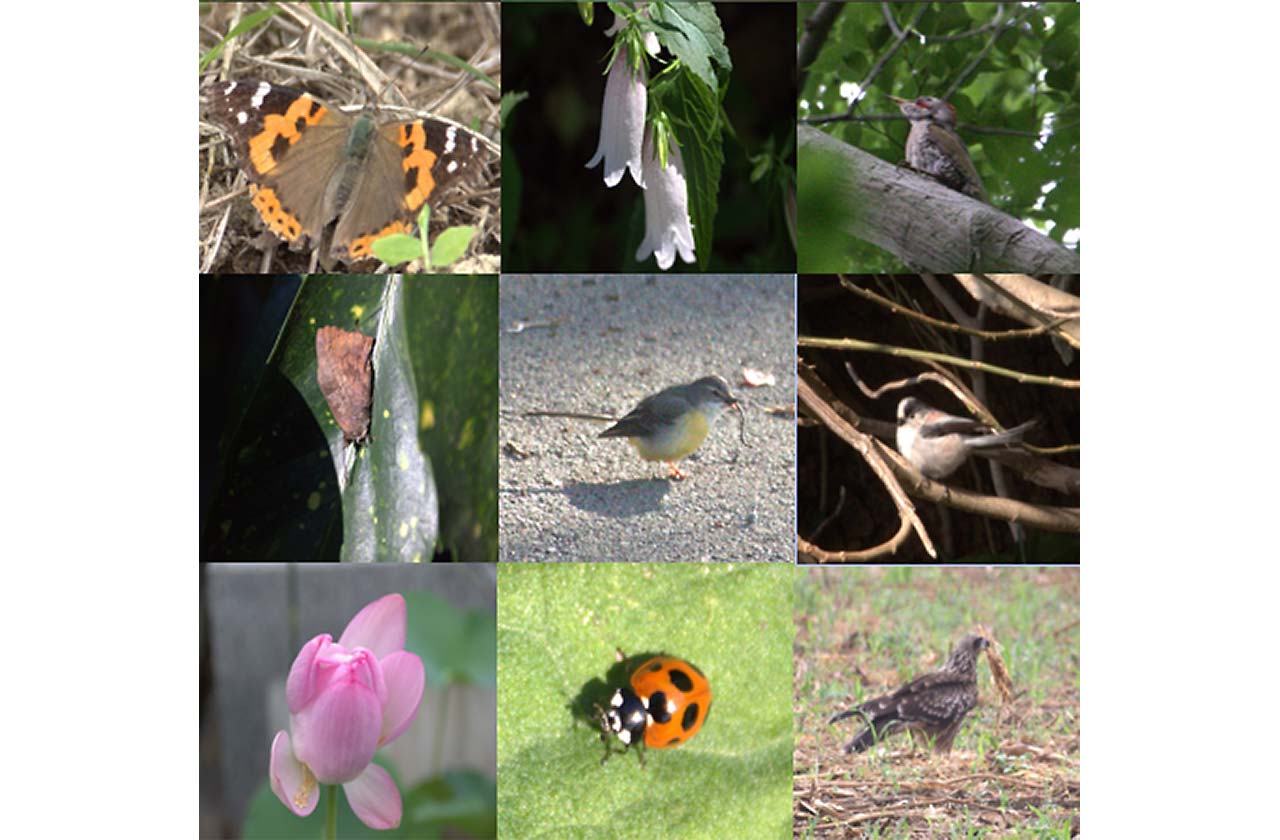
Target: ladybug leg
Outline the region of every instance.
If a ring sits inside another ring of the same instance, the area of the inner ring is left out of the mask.
[[[608,725],[607,714],[603,708],[596,702],[593,707],[601,728],[600,738],[606,749],[601,761],[602,766],[607,761],[611,753],[611,739],[612,731]]]

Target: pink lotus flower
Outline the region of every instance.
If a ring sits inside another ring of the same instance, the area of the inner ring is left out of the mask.
[[[667,166],[663,169],[653,143],[653,129],[645,134],[643,150],[644,176],[647,185],[644,194],[646,236],[636,252],[637,263],[656,253],[657,265],[664,270],[669,269],[674,263],[677,251],[684,262],[692,264],[695,260],[691,219],[688,212],[687,188],[680,151],[674,142],[670,143]]]
[[[374,829],[397,828],[403,815],[400,793],[387,771],[371,762],[377,749],[399,737],[415,719],[424,689],[425,674],[421,658],[404,650],[406,627],[406,606],[402,595],[392,593],[366,606],[351,620],[336,644],[329,634],[318,635],[305,644],[294,661],[286,682],[286,698],[290,713],[290,732],[278,731],[271,748],[269,774],[273,792],[298,817],[311,815],[319,799],[319,784],[342,784],[351,808],[364,823]]]
[[[641,159],[647,101],[647,67],[643,60],[634,75],[629,65],[628,50],[624,45],[618,49],[607,79],[597,151],[585,168],[592,168],[604,161],[604,182],[607,187],[614,187],[622,180],[624,170],[629,170],[636,183],[643,188],[644,184]]]

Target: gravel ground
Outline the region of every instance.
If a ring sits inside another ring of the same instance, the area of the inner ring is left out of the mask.
[[[670,276],[503,276],[500,285],[500,447],[499,451],[500,559],[504,561],[793,561],[795,553],[795,342],[794,281],[792,275]],[[711,374],[723,375],[744,404],[746,444],[741,443],[739,416],[724,412],[699,450],[679,464],[689,477],[682,481],[668,479],[665,464],[642,461],[625,439],[598,439],[607,422],[563,417],[526,417],[525,412],[546,411],[621,416],[648,394]],[[777,385],[752,389],[741,383],[744,366],[776,375]],[[774,406],[787,406],[784,417],[765,413]]]

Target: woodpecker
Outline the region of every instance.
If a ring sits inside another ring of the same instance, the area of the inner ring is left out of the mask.
[[[982,201],[988,201],[984,188],[963,141],[955,131],[956,115],[954,107],[946,101],[930,96],[922,96],[910,101],[889,96],[911,123],[905,149],[907,162],[910,167],[934,178],[950,188]]]

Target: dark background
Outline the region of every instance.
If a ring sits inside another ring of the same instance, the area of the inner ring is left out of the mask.
[[[888,540],[899,528],[899,513],[880,482],[857,452],[822,426],[799,426],[797,444],[797,514],[799,535],[806,539],[836,506],[840,485],[847,491],[841,514],[823,530],[816,542],[825,551],[865,549]],[[839,400],[860,416],[895,424],[898,401],[912,395],[947,413],[970,416],[946,388],[931,382],[889,392],[869,401],[848,376],[844,362],[850,362],[869,389],[926,371],[923,362],[877,354],[800,347],[801,362],[811,365]],[[850,338],[902,347],[937,350],[919,339],[914,322],[843,289],[835,276],[800,276],[798,283],[798,333],[803,336]],[[1045,447],[1080,442],[1080,391],[1017,382],[988,374],[988,407],[1006,427],[1037,417],[1040,423],[1027,434],[1027,442]],[[1079,536],[1028,531],[1028,553],[1019,559],[1006,523],[949,508],[954,550],[948,559],[981,562],[1079,563]],[[1070,366],[1064,366],[1047,338],[985,342],[985,362],[1030,373],[1079,379],[1079,351]],[[1012,470],[1005,470],[1012,494],[1023,502],[1060,506],[1079,505],[1079,500],[1024,481]],[[992,495],[985,459],[975,458],[941,483]],[[951,322],[951,317],[940,307],[916,276],[878,278],[909,293],[927,315]],[[917,510],[939,551],[943,552],[940,506],[916,499]],[[914,536],[892,557],[892,562],[932,562]],[[951,295],[972,315],[977,307],[953,279],[941,278]],[[969,359],[968,336],[948,334],[951,354]],[[989,317],[984,329],[1003,330],[1026,328],[1005,318]],[[1079,454],[1052,456],[1060,464],[1079,467]],[[820,491],[823,457],[829,485],[825,507]],[[857,285],[879,291],[869,276],[852,276]],[[970,380],[961,373],[960,380],[971,386]]]
[[[656,265],[652,257],[637,265],[634,254],[643,236],[643,195],[628,175],[613,189],[604,186],[601,167],[585,168],[597,148],[605,78],[602,70],[613,38],[602,35],[613,19],[604,4],[597,4],[594,25],[587,28],[572,3],[503,5],[504,94],[524,91],[530,95],[508,117],[503,139],[504,217],[503,272],[652,271]],[[770,141],[775,152],[785,152],[793,173],[796,81],[794,42],[777,36],[795,29],[795,5],[790,3],[716,4],[734,67],[723,107],[738,140],[726,134],[710,272],[794,272],[795,254],[784,221],[781,189],[771,177],[751,184],[752,164],[745,155],[762,153]],[[685,272],[698,269],[677,259],[673,270]],[[651,60],[651,76],[659,70]]]

